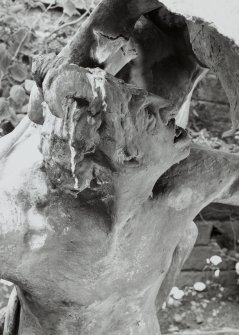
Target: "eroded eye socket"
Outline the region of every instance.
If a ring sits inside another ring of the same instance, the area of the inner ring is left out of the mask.
[[[149,119],[154,118],[152,117],[156,118],[155,112],[153,106],[151,105],[149,105],[145,107],[145,111],[147,114]]]
[[[88,100],[84,98],[74,96],[73,99],[76,103],[77,104],[77,108],[81,109],[79,108],[87,107],[85,108],[89,107],[89,103],[90,104]]]
[[[158,119],[155,108],[151,105],[147,105],[145,108],[146,120],[146,131],[153,131],[155,128],[157,124],[157,119]]]

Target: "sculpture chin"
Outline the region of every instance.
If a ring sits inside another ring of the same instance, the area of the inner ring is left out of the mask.
[[[183,135],[179,137],[176,137],[174,140],[175,147],[179,150],[181,150],[188,151],[188,155],[190,151],[191,139],[188,134],[187,130],[184,130],[183,128]]]

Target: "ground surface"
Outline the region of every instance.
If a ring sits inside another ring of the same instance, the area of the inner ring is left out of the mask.
[[[181,302],[173,306],[167,306],[164,310],[160,312],[159,317],[161,324],[162,334],[175,333],[192,330],[204,330],[206,331],[219,330],[226,328],[238,329],[238,335],[239,333],[239,303],[231,297],[226,299],[223,297],[223,293],[218,289],[209,292],[199,293],[195,295],[191,293],[183,298]]]

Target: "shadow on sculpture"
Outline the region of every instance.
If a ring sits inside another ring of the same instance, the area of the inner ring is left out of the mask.
[[[197,36],[190,43],[195,27],[193,23],[171,13],[158,1],[123,0],[103,0],[73,38],[58,56],[51,55],[38,57],[32,70],[36,83],[31,94],[29,114],[14,131],[0,141],[1,172],[0,187],[1,277],[11,281],[16,285],[9,302],[5,323],[4,334],[65,334],[99,335],[134,334],[155,335],[160,333],[156,312],[164,302],[196,240],[197,230],[193,220],[200,210],[213,201],[238,204],[238,174],[239,160],[237,156],[205,149],[191,144],[186,129],[191,94],[196,84],[212,66],[208,59],[197,53]],[[220,77],[227,87],[228,78],[225,74],[227,64],[220,71]],[[236,99],[236,91],[230,90],[229,97]],[[233,120],[237,123],[236,112],[232,107]],[[220,36],[218,43],[230,43]],[[238,59],[230,49],[233,59]]]

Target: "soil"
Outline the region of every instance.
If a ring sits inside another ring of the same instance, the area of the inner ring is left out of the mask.
[[[239,288],[237,297],[229,297],[225,298],[223,295],[223,288],[218,286],[217,288],[211,288],[207,291],[199,293],[197,294],[191,287],[181,301],[175,301],[175,304],[167,307],[160,311],[159,316],[162,334],[173,334],[186,331],[198,330],[205,331],[213,331],[225,329],[238,329],[238,335],[239,333]],[[195,335],[195,332],[191,333]]]

